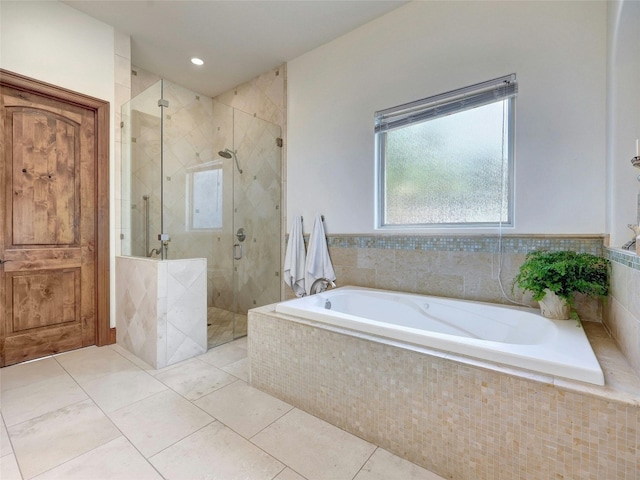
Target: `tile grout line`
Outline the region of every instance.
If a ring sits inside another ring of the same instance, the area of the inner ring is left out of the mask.
[[[113,424],[111,420],[99,406],[95,402],[92,398],[69,372],[57,360],[53,354],[52,357],[64,371],[67,376],[80,388],[87,397],[87,398],[69,404],[50,412],[47,412],[38,416],[11,426],[13,427],[25,423],[49,414],[89,400],[92,404],[102,412],[109,421],[109,422]],[[75,456],[36,475],[36,476],[41,475],[65,464],[104,445],[116,439],[112,439],[87,451]],[[17,461],[18,457],[16,454],[8,429],[7,432],[20,473],[23,480],[28,480],[22,472],[19,462]],[[120,431],[114,424],[113,426],[119,431]]]
[[[366,464],[370,461],[373,456],[381,447],[377,446],[379,445],[371,444],[375,446],[374,450],[372,452],[363,463],[361,466],[352,478],[352,480],[355,480],[356,478],[363,469]]]
[[[7,434],[7,438],[11,447],[11,455],[13,455],[16,464],[18,468],[18,472],[23,480],[25,478],[22,472],[14,446],[5,421],[1,411],[0,412],[0,419],[3,423],[3,425]],[[4,456],[8,456],[9,454],[8,454]]]
[[[54,356],[54,359],[73,380],[78,386],[88,397],[94,405],[94,406],[100,410],[105,417],[128,443],[134,448],[149,466],[157,472],[160,477],[166,480],[165,478],[155,467],[149,460],[113,421],[109,415],[100,407],[83,387],[78,382],[64,367]],[[105,443],[64,462],[46,471],[48,471],[57,468],[85,454],[95,450],[117,439],[117,438]],[[126,358],[118,352],[110,348],[111,351],[113,351],[121,357],[130,363],[141,372],[144,372],[153,377],[141,368]],[[162,391],[145,398],[145,399],[156,395],[163,392]],[[144,399],[131,403],[134,404]]]

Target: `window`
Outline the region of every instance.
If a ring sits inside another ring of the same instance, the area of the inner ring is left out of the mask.
[[[187,187],[188,197],[187,208],[188,230],[203,230],[220,229],[223,225],[223,213],[222,209],[223,199],[223,172],[221,162],[216,161],[196,167],[187,173]]]
[[[378,227],[390,227],[488,226],[513,224],[513,163],[514,107],[517,85],[513,74],[504,77],[378,112],[375,121],[378,186]]]

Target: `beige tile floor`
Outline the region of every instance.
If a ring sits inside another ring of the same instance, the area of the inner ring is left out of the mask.
[[[156,371],[116,345],[101,348],[91,347],[6,368],[0,370],[0,412],[0,479],[5,480],[21,479],[136,480],[155,479],[284,480],[317,479],[340,480],[434,480],[440,477],[248,385],[247,342],[243,338],[210,350],[205,355]]]

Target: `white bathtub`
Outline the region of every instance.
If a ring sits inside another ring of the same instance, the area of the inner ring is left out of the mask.
[[[341,328],[420,346],[526,369],[545,374],[577,380],[604,386],[603,373],[580,323],[573,320],[565,321],[549,320],[531,310],[467,301],[400,293],[357,287],[342,287],[318,294],[276,304],[276,312],[291,315]]]

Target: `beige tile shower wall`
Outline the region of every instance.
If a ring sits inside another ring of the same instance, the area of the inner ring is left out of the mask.
[[[286,180],[287,150],[287,128],[286,111],[287,85],[286,64],[283,64],[214,98],[214,102],[219,102],[256,117],[279,126],[281,130],[281,137],[283,141],[283,146],[281,150],[281,188],[279,209],[281,213],[280,230],[280,238],[284,238],[285,232],[286,199],[284,193],[287,189]],[[274,246],[269,248],[280,248],[279,254],[281,259],[284,259],[284,245]],[[252,298],[240,299],[250,307],[253,302],[255,294]],[[280,281],[278,287],[282,298],[284,290],[284,284]],[[214,274],[219,276],[230,270],[219,270]],[[230,285],[230,279],[224,278],[225,283]],[[219,308],[228,308],[223,305]],[[222,294],[221,299],[226,296]],[[218,295],[219,291],[213,294]]]
[[[294,323],[264,310],[249,314],[249,349],[251,364],[251,381],[254,386],[436,473],[444,477],[459,480],[479,480],[604,479],[637,480],[640,467],[638,452],[640,445],[640,410],[637,404],[620,403],[562,389],[544,381],[536,381],[459,363],[439,357]]]
[[[285,100],[286,74],[286,64],[266,72],[251,80],[215,97],[215,100],[274,124],[284,127],[286,108]]]
[[[161,77],[153,73],[144,70],[139,67],[132,65],[131,68],[131,98],[135,97],[154,84],[161,80]]]
[[[149,249],[158,248],[157,236],[160,232],[161,208],[161,200],[160,153],[161,149],[160,118],[140,111],[133,111],[130,116],[132,137],[129,139],[131,152],[131,173],[130,188],[131,196],[129,204],[130,210],[129,214],[131,231],[130,236],[131,255],[145,258],[149,252],[145,251],[146,211],[148,202],[149,216]],[[147,201],[143,197],[148,197]]]
[[[605,312],[604,322],[614,339],[632,367],[640,376],[640,270],[612,261],[612,277],[611,294]]]
[[[196,93],[178,85],[164,81],[163,96],[170,104],[165,110],[163,129],[163,154],[164,162],[162,175],[163,187],[163,230],[171,236],[168,258],[206,258],[208,263],[214,262],[214,233],[210,230],[196,230],[191,228],[187,214],[192,205],[188,195],[187,182],[189,175],[204,165],[219,161],[213,135],[215,127],[213,104],[211,98]]]
[[[493,303],[510,304],[503,292],[512,300],[536,307],[538,302],[533,301],[530,294],[524,294],[517,289],[511,292],[512,281],[525,258],[523,253],[504,253],[501,262],[499,254],[482,252],[388,249],[373,248],[329,247],[330,254],[337,278],[336,283],[340,286],[350,285],[421,294],[456,298]],[[580,319],[591,321],[602,321],[602,301],[579,296],[575,300]],[[293,298],[291,288],[285,290],[287,298]]]

